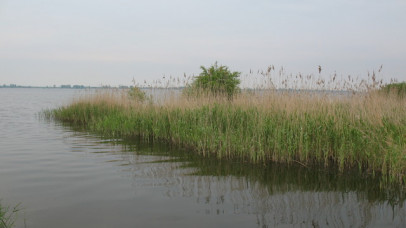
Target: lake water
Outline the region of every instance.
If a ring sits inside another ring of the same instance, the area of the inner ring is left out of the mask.
[[[2,204],[11,206],[21,203],[16,227],[43,228],[166,227],[406,227],[406,210],[405,195],[395,190],[381,190],[377,179],[360,177],[356,174],[342,175],[320,169],[269,164],[265,167],[200,158],[185,150],[173,148],[160,144],[143,143],[136,140],[118,140],[106,139],[54,122],[41,119],[37,114],[43,110],[67,104],[82,91],[70,89],[14,89],[0,88],[0,197]]]

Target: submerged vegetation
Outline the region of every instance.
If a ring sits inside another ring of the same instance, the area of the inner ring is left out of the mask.
[[[160,103],[154,102],[147,103],[131,102],[130,98],[110,90],[90,97],[83,97],[68,106],[49,111],[47,115],[61,121],[84,127],[89,130],[110,137],[140,137],[146,140],[157,140],[190,149],[202,155],[222,159],[237,159],[243,162],[265,165],[270,162],[277,162],[287,164],[299,164],[304,167],[319,166],[332,167],[342,172],[355,169],[367,175],[378,175],[382,177],[382,183],[406,183],[406,99],[392,94],[379,93],[373,77],[374,86],[367,91],[357,92],[353,90],[345,92],[336,91],[323,92],[311,90],[276,90],[273,86],[268,89],[254,90],[244,90],[240,93],[232,93],[232,100],[228,91],[224,97],[214,93],[207,93],[203,96],[166,96],[166,100]]]

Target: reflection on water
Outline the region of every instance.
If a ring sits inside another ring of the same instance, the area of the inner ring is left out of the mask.
[[[0,196],[6,205],[15,205],[21,202],[24,212],[16,227],[41,228],[85,227],[89,228],[118,227],[122,228],[137,227],[405,227],[406,221],[405,189],[380,188],[378,178],[366,178],[355,173],[341,174],[323,169],[311,169],[298,165],[287,166],[274,164],[264,166],[244,164],[237,161],[224,161],[196,156],[192,153],[157,143],[143,143],[136,139],[128,140],[104,139],[78,129],[39,119],[34,115],[45,108],[57,107],[73,97],[73,90],[50,90],[26,89],[0,90],[0,192]]]
[[[105,161],[122,167],[132,180],[134,188],[141,187],[163,187],[162,195],[169,198],[190,198],[196,203],[205,206],[196,212],[208,215],[241,214],[247,214],[255,217],[255,226],[262,227],[277,227],[281,226],[314,227],[400,227],[406,224],[405,195],[402,189],[381,189],[378,177],[362,177],[355,171],[350,174],[338,174],[334,170],[329,171],[322,168],[309,168],[298,165],[269,164],[265,166],[245,164],[237,161],[227,161],[201,157],[187,151],[172,148],[162,143],[146,143],[136,139],[131,140],[100,140],[100,143],[122,146],[122,150],[108,152],[120,155],[121,159]],[[89,138],[80,138],[85,146]]]

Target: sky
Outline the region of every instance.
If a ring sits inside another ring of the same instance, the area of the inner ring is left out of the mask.
[[[338,74],[366,77],[368,73],[383,67],[378,77],[387,81],[391,79],[406,82],[406,0],[204,0],[150,0],[146,1],[124,0],[0,0],[0,84],[11,84],[39,86],[48,86],[66,84],[79,84],[89,86],[112,85],[132,85],[134,80],[138,84],[168,77],[178,77],[198,75],[201,71],[200,66],[209,66],[216,62],[247,75],[252,70],[265,70],[269,66],[282,67],[290,74],[317,74],[319,64],[324,75]]]

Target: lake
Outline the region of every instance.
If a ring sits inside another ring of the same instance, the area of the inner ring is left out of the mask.
[[[2,204],[12,206],[21,203],[16,228],[50,228],[159,227],[406,227],[406,213],[405,192],[395,188],[379,188],[379,178],[364,177],[355,172],[343,174],[319,168],[309,168],[299,165],[284,166],[276,164],[256,165],[242,164],[237,161],[223,161],[200,157],[182,148],[173,148],[161,143],[148,143],[135,139],[108,139],[56,122],[43,119],[39,114],[42,110],[55,108],[69,103],[75,97],[86,92],[85,90],[24,88],[18,89],[0,88],[0,197]]]

